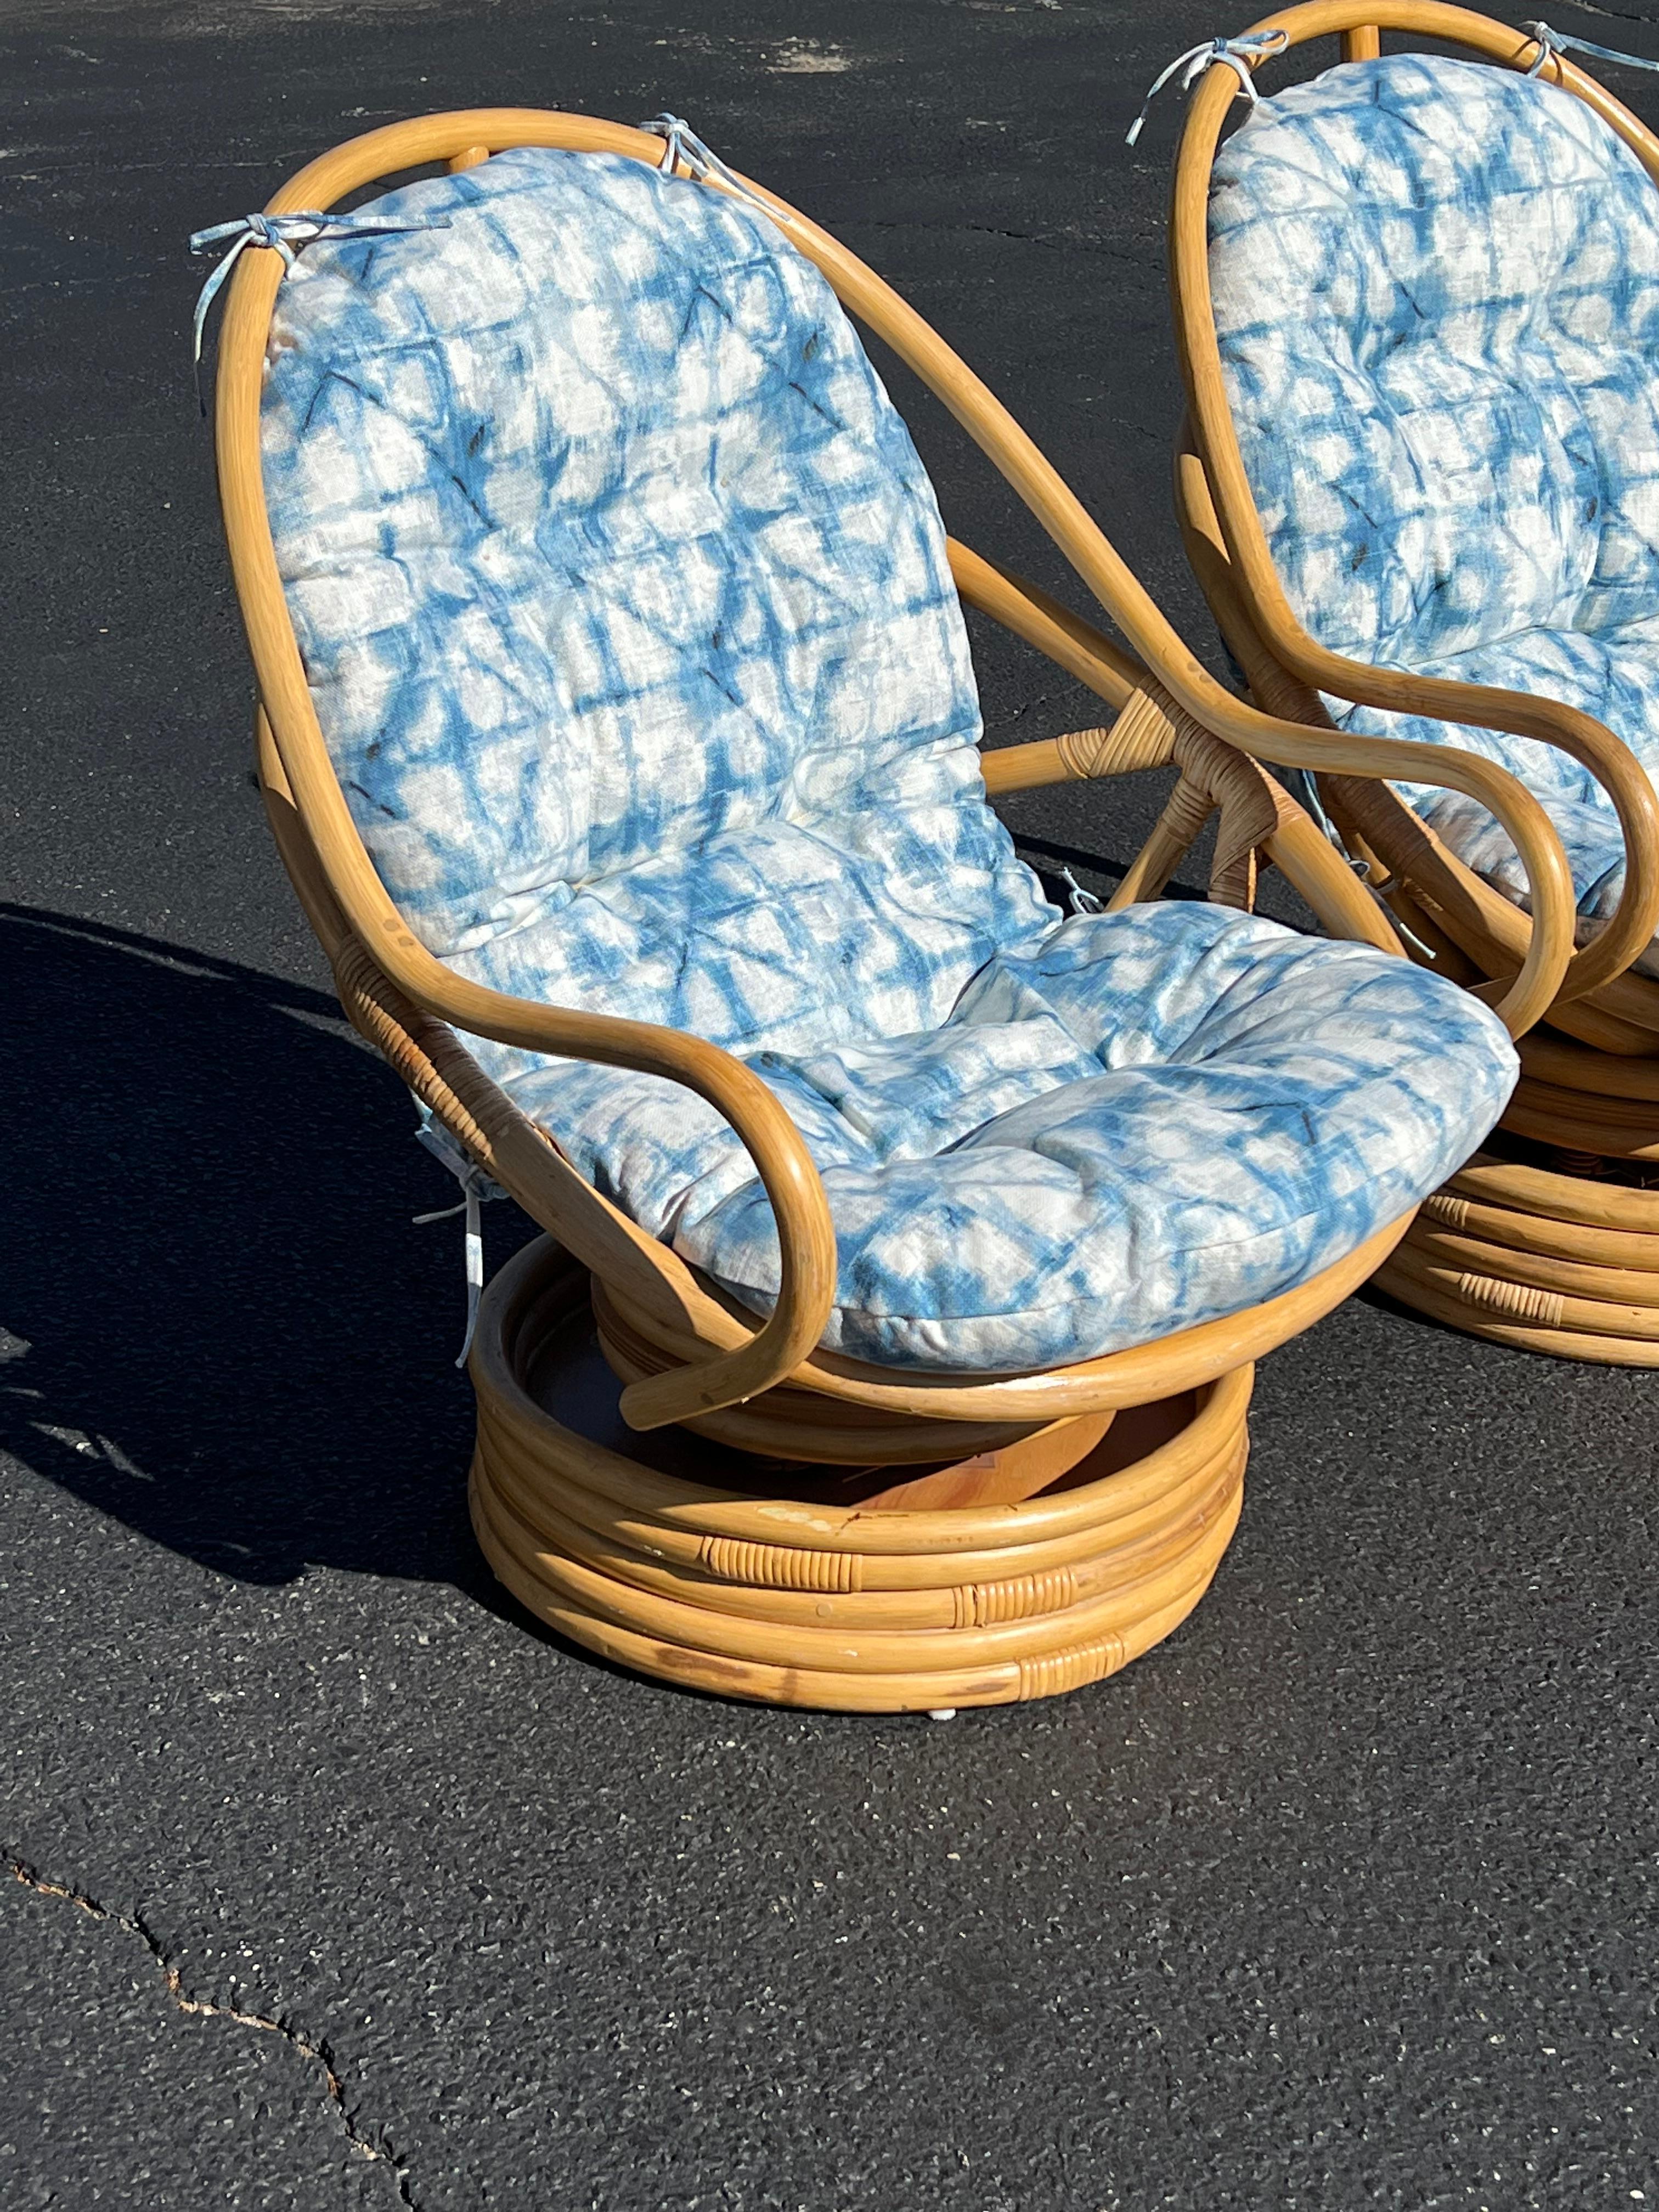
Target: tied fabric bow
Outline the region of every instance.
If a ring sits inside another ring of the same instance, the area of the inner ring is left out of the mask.
[[[1558,33],[1540,20],[1520,26],[1538,42],[1538,52],[1526,75],[1537,77],[1547,59],[1570,50],[1613,64],[1650,71],[1659,71],[1659,62],[1595,44],[1570,34]]]
[[[1267,32],[1246,33],[1232,39],[1218,38],[1196,46],[1180,55],[1162,71],[1148,91],[1141,108],[1126,137],[1126,144],[1135,145],[1155,97],[1181,71],[1181,90],[1186,93],[1212,66],[1219,63],[1231,69],[1238,77],[1241,89],[1254,107],[1258,99],[1252,72],[1252,64],[1285,51],[1289,43],[1288,33],[1281,28]]]
[[[421,1122],[415,1133],[417,1141],[441,1162],[459,1183],[464,1195],[456,1204],[411,1217],[415,1225],[424,1225],[465,1212],[465,1262],[466,1289],[466,1313],[464,1340],[455,1366],[465,1366],[475,1336],[483,1285],[483,1250],[481,1204],[508,1195],[468,1154],[425,1105],[420,1104]]]
[[[209,276],[198,295],[194,315],[194,361],[200,399],[200,364],[205,322],[213,302],[231,274],[240,254],[251,246],[270,247],[280,254],[286,267],[294,266],[296,248],[322,235],[349,236],[407,232],[420,228],[448,227],[447,218],[403,220],[387,216],[308,210],[274,216],[256,212],[192,234],[188,245],[192,254],[204,253],[227,240],[232,241],[227,252]]]
[[[715,179],[780,227],[787,227],[787,216],[759,198],[702,139],[683,118],[665,112],[638,125],[641,130],[665,138],[665,150],[660,167],[664,173],[672,174],[678,161],[695,180],[704,183]]]

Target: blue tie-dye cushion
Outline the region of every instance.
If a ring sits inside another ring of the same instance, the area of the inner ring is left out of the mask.
[[[1492,66],[1403,55],[1340,67],[1260,103],[1220,151],[1210,209],[1211,269],[1222,357],[1246,466],[1289,599],[1310,632],[1331,649],[1383,665],[1551,696],[1595,714],[1633,749],[1651,776],[1659,767],[1659,196],[1637,158],[1583,103],[1560,89]],[[1533,741],[1331,701],[1334,717],[1353,732],[1454,742],[1510,766],[1547,805],[1572,862],[1584,936],[1611,911],[1623,883],[1623,846],[1615,817],[1598,782],[1566,754]],[[1510,842],[1484,810],[1421,785],[1401,787],[1462,858],[1514,897],[1525,883]]]
[[[387,887],[426,945],[458,971],[507,992],[692,1030],[749,1060],[786,1103],[823,1173],[840,1242],[840,1285],[827,1343],[887,1363],[995,1370],[1042,1367],[1146,1340],[1271,1297],[1337,1259],[1422,1195],[1486,1133],[1514,1079],[1508,1040],[1482,1007],[1403,963],[1218,909],[1176,903],[1061,923],[983,799],[973,674],[933,496],[916,453],[830,289],[751,209],[623,159],[524,150],[392,196],[397,211],[447,227],[308,246],[278,295],[264,408],[265,479],[279,562],[323,726],[355,817]],[[605,1193],[756,1310],[775,1297],[779,1261],[771,1214],[742,1145],[696,1097],[664,1080],[477,1043],[478,1059]]]

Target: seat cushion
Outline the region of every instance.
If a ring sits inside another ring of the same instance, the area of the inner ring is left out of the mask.
[[[1170,901],[1064,921],[1032,946],[988,961],[940,1028],[797,1056],[768,1053],[750,1059],[799,1126],[821,1171],[838,1236],[839,1283],[825,1344],[872,1363],[994,1370],[1042,1368],[1119,1349],[1254,1305],[1337,1261],[1461,1165],[1498,1118],[1515,1082],[1516,1057],[1503,1029],[1482,1005],[1428,972],[1364,946],[1304,939],[1270,921],[1196,902]],[[780,1265],[772,1212],[746,1152],[714,1111],[664,1079],[550,1060],[509,1086],[518,1102],[623,1209],[757,1311],[774,1303]]]
[[[279,563],[326,740],[376,867],[423,942],[459,972],[519,995],[694,1030],[742,1056],[784,1101],[823,1174],[840,1245],[830,1346],[879,1363],[998,1371],[1044,1367],[1153,1339],[1289,1289],[1409,1206],[1480,1140],[1508,1096],[1515,1058],[1492,1016],[1439,980],[1361,947],[1322,945],[1223,909],[1178,904],[1061,922],[984,800],[973,676],[933,496],[914,449],[830,291],[763,216],[629,161],[526,150],[390,197],[410,232],[308,245],[278,294],[264,414],[266,488]],[[775,1228],[748,1155],[713,1109],[666,1081],[478,1042],[477,1058],[603,1193],[756,1311],[776,1297]]]
[[[1287,596],[1311,634],[1360,660],[1552,696],[1603,719],[1654,774],[1659,764],[1659,194],[1632,151],[1572,94],[1498,67],[1401,55],[1342,66],[1260,103],[1218,155],[1211,205],[1211,270],[1223,364],[1246,466]],[[1464,745],[1512,768],[1544,802],[1569,850],[1588,935],[1611,908],[1622,881],[1622,840],[1601,787],[1565,754],[1527,740],[1329,701],[1340,727]],[[1512,847],[1485,811],[1426,786],[1401,786],[1456,851],[1511,896],[1523,881]]]

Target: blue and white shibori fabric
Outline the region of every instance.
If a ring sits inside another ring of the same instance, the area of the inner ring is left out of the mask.
[[[1210,205],[1210,264],[1222,357],[1244,460],[1287,596],[1322,644],[1364,661],[1561,699],[1607,723],[1653,773],[1659,769],[1659,193],[1635,156],[1586,105],[1560,88],[1490,65],[1403,55],[1343,66],[1259,103],[1219,153]],[[1611,912],[1623,883],[1623,840],[1601,787],[1569,756],[1534,741],[1327,701],[1340,726],[1358,732],[1457,743],[1510,766],[1546,804],[1573,866],[1584,937]],[[1429,787],[1401,787],[1454,850],[1512,897],[1525,890],[1514,848],[1483,808]]]
[[[973,672],[933,493],[912,444],[826,284],[757,210],[625,159],[524,150],[388,197],[384,210],[448,227],[307,245],[278,294],[264,404],[265,481],[280,566],[323,726],[356,819],[389,890],[426,945],[461,974],[515,994],[691,1030],[747,1059],[787,1105],[823,1172],[841,1248],[831,1346],[877,1362],[993,1370],[1047,1366],[1145,1340],[1273,1296],[1346,1254],[1457,1165],[1497,1118],[1515,1073],[1508,1040],[1480,1006],[1400,961],[1189,903],[1060,921],[984,801]],[[667,1081],[478,1043],[479,1060],[608,1196],[757,1310],[775,1297],[779,1257],[771,1213],[741,1144],[710,1108]]]

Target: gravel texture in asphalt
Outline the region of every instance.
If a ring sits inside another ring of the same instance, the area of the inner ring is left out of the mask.
[[[1210,1596],[1168,1645],[1095,1690],[936,1725],[740,1709],[626,1678],[542,1635],[490,1582],[466,1527],[459,1231],[410,1221],[451,1195],[392,1078],[346,1033],[270,842],[250,775],[250,690],[189,370],[192,228],[258,205],[302,160],[358,129],[422,109],[504,102],[688,116],[720,152],[799,202],[896,283],[1017,408],[1202,653],[1216,645],[1182,566],[1166,486],[1179,401],[1163,290],[1162,221],[1178,101],[1166,94],[1133,153],[1121,134],[1162,61],[1242,17],[1069,0],[240,0],[11,5],[0,22],[7,785],[0,811],[4,1024],[0,1609],[8,1718],[0,1828],[11,1862],[0,1948],[0,2203],[7,2207],[600,2208],[602,2212],[1117,2212],[1659,2205],[1653,1602],[1656,1378],[1505,1354],[1359,1298],[1263,1367],[1245,1519]],[[1059,587],[1055,559],[939,410],[894,379],[957,531]],[[1152,819],[1141,786],[1025,797],[1009,813],[1031,858],[1109,883]],[[1088,701],[1006,641],[976,638],[988,728],[1000,742],[1093,720]],[[1565,10],[1562,27],[1659,55],[1648,17]],[[525,1234],[491,1209],[492,1261]]]

